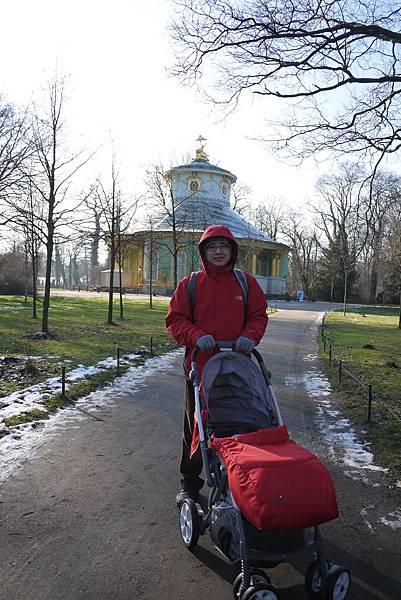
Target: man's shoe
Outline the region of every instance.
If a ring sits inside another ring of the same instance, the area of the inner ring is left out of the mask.
[[[197,490],[182,490],[177,494],[176,499],[176,503],[178,506],[182,502],[187,499],[192,499],[196,503],[199,499],[199,491]]]

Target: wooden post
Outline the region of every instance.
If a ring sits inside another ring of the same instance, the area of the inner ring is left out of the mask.
[[[340,358],[339,363],[339,372],[338,376],[339,378],[339,382],[343,381],[342,380],[342,361]]]
[[[325,352],[326,350],[326,337],[327,336],[323,335],[323,346]]]
[[[153,338],[151,335],[150,342],[150,353],[152,357],[153,355]]]
[[[117,373],[121,372],[120,371],[120,349],[121,348],[117,347]]]
[[[333,361],[332,360],[332,346],[330,343],[329,350],[329,362]]]

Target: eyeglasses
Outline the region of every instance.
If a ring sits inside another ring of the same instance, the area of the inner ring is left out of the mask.
[[[218,249],[225,251],[227,251],[231,249],[231,247],[229,244],[223,243],[213,243],[209,245],[206,248],[207,251],[212,250],[210,251],[215,251]]]

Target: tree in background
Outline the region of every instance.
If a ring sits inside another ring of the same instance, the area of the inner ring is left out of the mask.
[[[255,208],[250,210],[248,217],[255,226],[275,240],[283,233],[284,225],[287,220],[289,212],[286,206],[283,198],[267,198],[263,203],[259,203]]]
[[[152,215],[152,220],[154,224],[160,224],[163,220],[166,224],[166,229],[172,232],[171,243],[167,242],[160,242],[168,251],[172,255],[173,265],[173,280],[174,288],[177,288],[178,278],[178,262],[179,254],[192,242],[188,239],[191,235],[191,230],[202,228],[202,216],[199,212],[195,212],[194,204],[186,201],[195,196],[197,192],[190,193],[187,197],[176,199],[173,187],[173,173],[171,169],[167,171],[161,164],[157,164],[147,170],[145,182],[147,189],[147,196],[151,205]]]
[[[70,225],[72,219],[83,202],[82,198],[74,203],[70,190],[71,183],[78,170],[82,168],[88,161],[90,157],[83,158],[83,151],[71,155],[65,148],[64,132],[66,124],[63,115],[65,106],[64,80],[56,75],[48,85],[48,92],[46,105],[41,111],[38,107],[34,108],[31,126],[31,138],[34,150],[34,162],[29,170],[24,170],[23,174],[29,181],[42,205],[41,218],[37,220],[36,226],[40,232],[46,251],[45,282],[43,302],[41,331],[45,334],[49,333],[49,316],[51,277],[54,245],[56,233],[59,229],[59,236],[63,235],[61,231]],[[67,207],[66,199],[70,199],[70,203]]]
[[[391,302],[399,302],[400,307],[399,320],[398,326],[401,330],[401,202],[393,212],[388,234],[384,242],[384,259],[383,263],[384,283],[384,296]]]
[[[333,265],[333,254],[337,257],[343,283],[343,305],[345,314],[348,298],[353,280],[353,274],[356,269],[358,260],[366,245],[369,225],[369,213],[363,210],[362,189],[366,179],[364,170],[358,165],[347,161],[341,165],[338,172],[320,177],[317,183],[317,190],[321,197],[321,202],[318,207],[314,207],[314,211],[318,218],[316,224],[323,235],[323,245],[326,241],[326,253],[329,258],[329,264]]]
[[[24,295],[26,290],[30,285],[30,277],[26,269],[26,257],[23,246],[21,247],[16,247],[13,249],[0,254],[0,294],[15,295]]]
[[[33,150],[31,141],[28,133],[30,127],[27,113],[20,113],[10,104],[5,102],[0,95],[0,204],[4,204],[8,196],[13,193],[19,186],[23,177],[21,170],[23,166],[29,158]],[[6,224],[6,218],[3,220],[0,216],[0,223]],[[7,211],[8,205],[6,201],[5,206]]]
[[[249,214],[250,210],[250,195],[252,190],[249,186],[244,183],[237,180],[231,189],[231,207],[239,214],[243,216]]]
[[[290,255],[290,273],[294,281],[299,283],[305,294],[306,299],[313,300],[316,298],[316,279],[318,259],[318,244],[317,233],[315,227],[306,225],[304,216],[300,214],[289,212],[282,224],[283,237],[286,242],[291,248]]]
[[[121,273],[124,253],[123,242],[123,235],[131,225],[137,208],[138,200],[133,200],[129,205],[123,201],[115,155],[113,154],[111,163],[110,178],[108,184],[99,177],[85,201],[86,207],[95,218],[95,230],[96,240],[103,240],[108,249],[109,257],[109,266],[108,305],[107,323],[113,326],[113,304],[114,288],[119,287],[120,309],[120,318],[123,318],[123,306],[122,297],[123,293]],[[119,278],[119,286],[115,285],[116,266]],[[93,236],[93,229],[88,233]]]
[[[393,218],[401,209],[401,178],[392,172],[382,172],[378,171],[374,176],[370,188],[370,192],[365,201],[365,209],[369,216],[368,222],[367,241],[364,251],[363,259],[361,267],[365,270],[368,282],[368,295],[366,300],[371,303],[375,303],[376,301],[379,274],[383,264],[384,254],[384,244],[389,232]]]
[[[214,81],[214,94],[208,90],[208,96],[233,108],[245,92],[264,97],[282,104],[280,123],[288,130],[271,140],[281,150],[308,157],[318,151],[353,152],[382,155],[397,152],[401,144],[401,35],[400,31],[401,7],[397,0],[383,0],[379,2],[333,0],[267,0],[263,2],[224,0],[175,0],[181,10],[172,26],[172,35],[178,49],[174,73],[185,82],[199,82],[204,74],[206,82]]]

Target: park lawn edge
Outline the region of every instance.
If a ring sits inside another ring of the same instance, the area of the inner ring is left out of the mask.
[[[70,385],[64,397],[59,393],[47,397],[45,401],[41,402],[45,410],[34,409],[22,413],[18,415],[5,418],[2,422],[10,429],[18,428],[20,425],[37,421],[49,418],[50,414],[71,405],[80,398],[84,397],[107,383],[111,382],[123,372],[131,366],[135,367],[145,362],[145,355],[151,356],[149,352],[141,350],[142,356],[139,357],[130,365],[121,364],[119,369],[108,369],[98,374],[83,378],[81,381]],[[164,354],[177,347],[171,339],[171,341],[160,345],[155,348],[154,355],[159,356]],[[39,377],[37,383],[45,380],[49,373],[48,369],[57,368],[50,363],[43,362],[37,365],[38,371],[43,373],[43,377]],[[5,384],[8,393],[24,389],[25,385],[11,384]],[[269,306],[267,311],[270,316],[274,315],[278,310],[275,306]],[[0,430],[0,439],[6,435],[10,434],[10,430]],[[69,297],[62,297],[68,301]],[[4,397],[4,392],[0,397]],[[20,354],[19,358],[23,358]]]
[[[400,480],[401,476],[401,422],[385,409],[384,405],[374,398],[380,395],[380,388],[376,379],[373,395],[371,421],[368,423],[368,407],[366,387],[361,389],[346,382],[339,382],[338,367],[335,360],[330,362],[328,353],[327,342],[324,349],[321,324],[318,335],[319,358],[323,361],[324,371],[330,382],[331,387],[335,395],[337,405],[341,412],[359,431],[363,440],[369,444],[369,448],[375,456],[375,460],[384,468],[389,469],[390,477],[395,480]],[[326,313],[323,330],[329,324],[331,341],[336,342],[336,329],[329,317],[330,313]],[[347,357],[352,360],[352,349],[347,348]],[[396,396],[392,400],[397,401]],[[354,374],[359,375],[360,371]]]
[[[106,384],[112,382],[116,377],[120,376],[133,365],[120,365],[119,371],[116,369],[108,370],[86,377],[79,381],[70,385],[64,396],[60,393],[54,394],[48,397],[41,403],[44,407],[43,411],[37,408],[27,411],[15,416],[7,417],[2,421],[11,431],[0,431],[0,438],[10,434],[13,429],[19,427],[19,425],[47,419],[54,413],[63,408],[73,406],[77,400],[88,395],[95,390],[100,389]],[[146,359],[137,359],[135,366],[138,366],[144,363]]]

